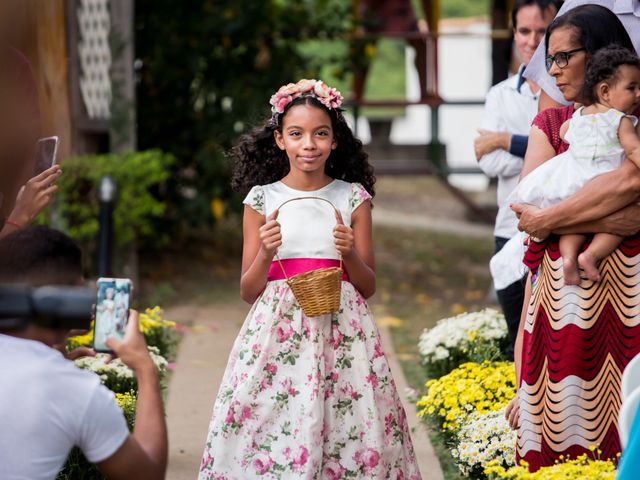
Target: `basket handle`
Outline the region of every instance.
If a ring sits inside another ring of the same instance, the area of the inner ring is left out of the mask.
[[[285,201],[278,206],[276,210],[279,211],[282,207],[288,203],[295,201],[302,200],[320,200],[326,203],[331,206],[336,214],[338,213],[338,210],[332,202],[324,198],[315,196],[303,196],[289,199]],[[290,280],[279,257],[276,252],[275,257],[286,279],[286,280]],[[340,269],[343,269],[343,265],[342,256],[340,255]]]

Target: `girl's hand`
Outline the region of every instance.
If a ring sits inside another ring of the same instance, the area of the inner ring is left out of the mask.
[[[353,252],[354,244],[354,237],[353,230],[349,227],[345,225],[342,217],[340,211],[336,210],[336,218],[337,224],[334,228],[333,233],[335,241],[334,242],[337,250],[343,258],[348,256]]]
[[[59,165],[54,165],[40,174],[30,179],[20,190],[17,196],[14,208],[10,216],[11,219],[24,226],[29,225],[40,212],[52,202],[54,193],[59,189],[55,183],[62,172]]]
[[[505,418],[508,422],[512,430],[516,430],[519,425],[519,397],[517,393],[514,397],[509,403],[506,408],[505,413]]]
[[[282,243],[282,239],[280,225],[277,221],[279,211],[275,210],[268,218],[266,223],[260,227],[259,232],[261,247],[260,247],[263,253],[268,259],[272,259],[275,255]]]

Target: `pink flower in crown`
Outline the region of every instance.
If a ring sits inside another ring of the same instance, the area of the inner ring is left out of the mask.
[[[307,463],[308,459],[308,450],[305,446],[301,445],[299,446],[298,455],[293,460],[292,464],[296,467],[301,467],[303,466]]]
[[[290,95],[282,92],[278,92],[272,96],[270,100],[270,104],[272,105],[272,113],[283,113],[286,107],[294,98]]]
[[[265,453],[260,452],[254,457],[253,465],[255,469],[258,474],[263,475],[269,472],[274,463],[270,456]]]
[[[336,460],[332,459],[324,464],[323,471],[323,478],[330,480],[341,480],[345,472],[345,468]]]
[[[302,79],[296,84],[298,88],[298,96],[302,95],[306,93],[312,92],[316,86],[317,80],[313,79]]]
[[[281,87],[278,91],[278,93],[285,93],[283,94],[293,95],[299,91],[299,87],[298,84],[294,83],[289,83],[286,85]]]

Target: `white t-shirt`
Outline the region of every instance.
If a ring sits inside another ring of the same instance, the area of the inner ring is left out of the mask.
[[[89,461],[96,463],[111,457],[124,442],[129,433],[123,414],[116,403],[114,394],[102,385],[95,374],[78,369],[72,362],[65,359],[61,353],[37,341],[27,340],[0,334],[0,477],[4,480],[27,480],[54,479],[64,463],[73,446],[79,446]]]
[[[481,128],[497,132],[508,132],[512,134],[529,136],[532,121],[538,111],[538,92],[533,92],[527,82],[520,83],[520,73],[510,77],[492,87],[487,94]],[[518,232],[517,225],[518,221],[514,212],[508,207],[507,199],[517,184],[523,165],[524,159],[502,149],[497,149],[481,157],[478,165],[486,175],[498,178],[497,195],[498,212],[495,224],[494,233],[495,237],[510,238]]]
[[[640,2],[637,0],[565,0],[556,17],[563,15],[566,12],[580,5],[593,4],[602,6],[610,10],[617,15],[630,37],[637,52],[640,54]],[[545,67],[545,43],[544,39],[539,45],[528,65],[523,75],[538,84],[547,94],[557,102],[566,105],[572,103],[565,100],[561,92],[557,87],[555,83],[555,79],[548,74]]]

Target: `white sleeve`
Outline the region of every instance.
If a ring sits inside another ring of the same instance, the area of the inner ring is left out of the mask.
[[[98,385],[94,390],[85,412],[81,420],[79,442],[78,446],[90,462],[97,463],[109,458],[120,448],[128,436],[129,432],[123,413],[116,403],[115,394],[102,385]]]
[[[492,152],[481,157],[478,164],[480,169],[489,177],[499,177],[497,176],[511,177],[520,173],[523,166],[523,159],[508,152],[502,149],[497,149]],[[483,119],[481,126],[483,129],[496,132],[510,132],[509,128],[503,118],[502,112],[504,108],[499,90],[495,87],[490,89],[486,97]]]

